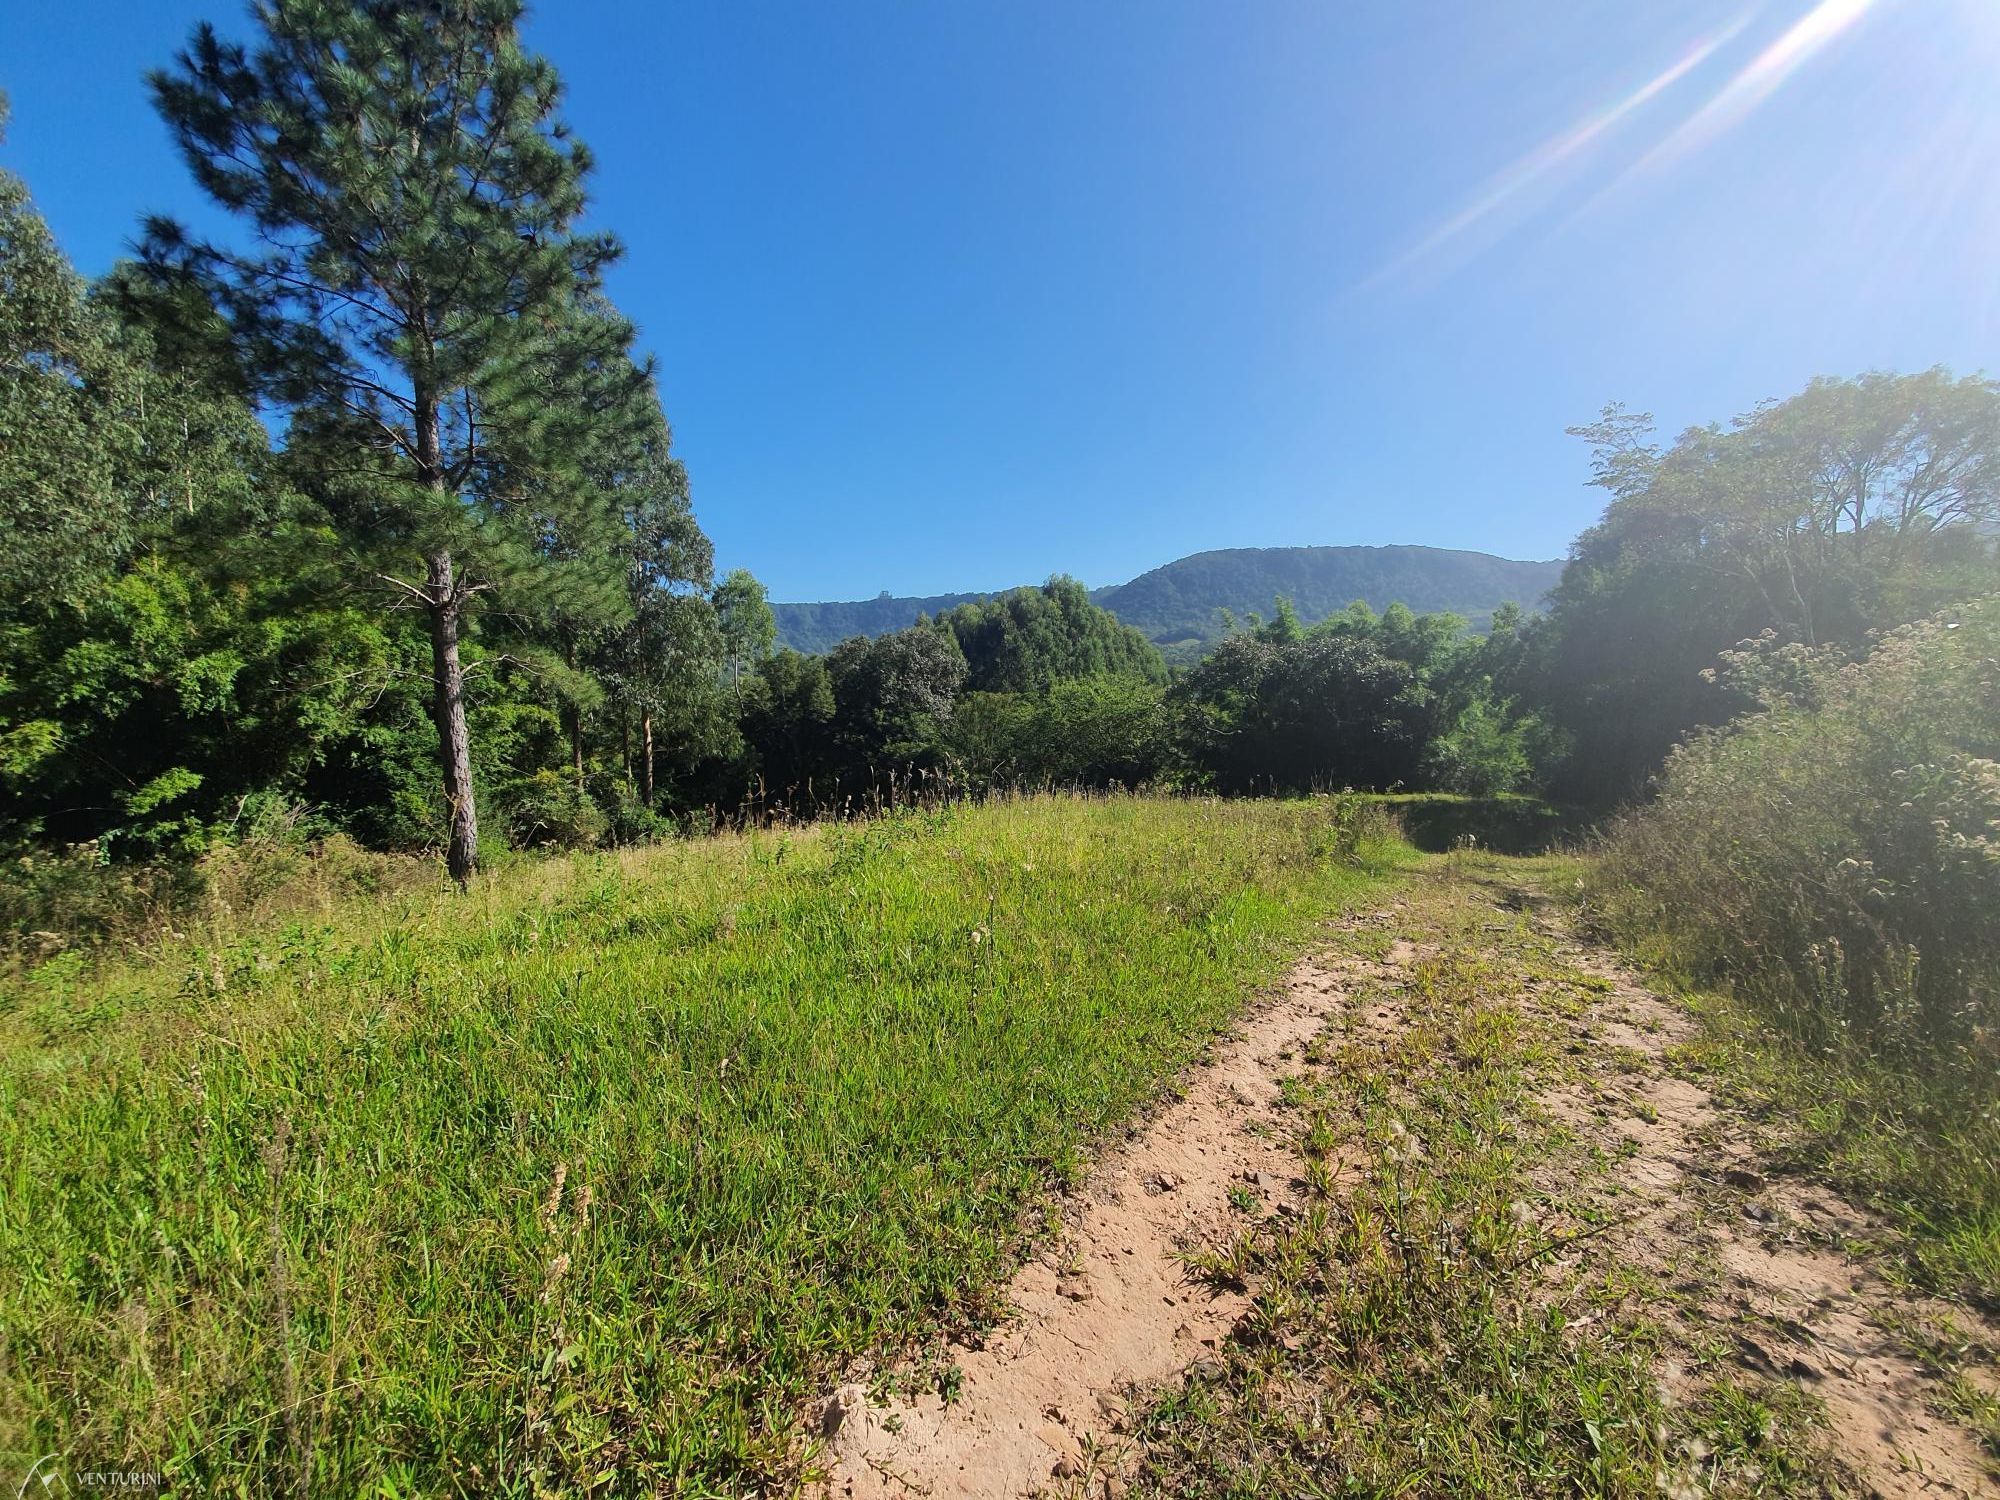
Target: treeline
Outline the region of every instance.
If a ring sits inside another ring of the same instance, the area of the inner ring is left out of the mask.
[[[627,843],[737,815],[822,814],[933,786],[1166,784],[1236,793],[1345,786],[1543,794],[1600,809],[1643,794],[1674,743],[1759,701],[1723,656],[1749,639],[1838,659],[1862,655],[1877,634],[1996,588],[2000,387],[1939,372],[1825,381],[1737,421],[1656,444],[1645,419],[1614,408],[1585,430],[1609,508],[1577,544],[1545,615],[1502,609],[1482,636],[1452,616],[1354,607],[1305,629],[1282,599],[1181,670],[1068,578],[953,608],[893,635],[845,641],[821,657],[774,651],[771,609],[747,572],[717,581],[649,364],[602,285],[617,243],[581,227],[591,158],[563,123],[554,71],[520,46],[511,4],[277,7],[256,12],[263,35],[240,47],[205,29],[151,87],[193,177],[240,228],[213,242],[165,220],[145,224],[140,257],[87,286],[63,259],[20,181],[0,173],[0,839],[27,876],[51,853],[109,864],[184,861],[251,833],[344,834],[372,848],[438,851],[464,880],[485,849]]]

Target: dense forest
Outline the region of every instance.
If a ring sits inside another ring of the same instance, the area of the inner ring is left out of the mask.
[[[1419,612],[1452,612],[1465,618],[1472,630],[1484,632],[1495,610],[1508,601],[1533,608],[1561,576],[1561,562],[1521,562],[1480,553],[1418,546],[1334,546],[1227,549],[1197,553],[1150,570],[1127,583],[1093,589],[1089,597],[1158,644],[1171,662],[1195,661],[1228,634],[1235,622],[1268,612],[1275,597],[1287,597],[1302,621],[1313,624],[1359,600],[1379,611],[1400,602]],[[885,593],[871,600],[849,602],[773,603],[780,643],[805,652],[827,651],[852,634],[877,635],[908,627],[919,618],[991,597],[982,593],[899,598]]]
[[[1831,380],[1662,445],[1644,417],[1614,406],[1582,429],[1608,509],[1576,544],[1541,612],[1504,604],[1474,633],[1459,615],[1280,595],[1229,619],[1196,662],[1168,665],[1155,638],[1182,627],[1186,599],[1268,554],[1207,553],[1095,597],[1069,578],[953,606],[814,655],[778,648],[772,607],[747,571],[717,580],[649,363],[602,285],[617,242],[580,229],[592,159],[561,121],[557,78],[518,44],[509,4],[416,19],[384,7],[275,8],[248,49],[203,30],[152,90],[189,170],[240,231],[211,242],[167,220],[145,224],[140,256],[87,285],[61,255],[21,181],[0,173],[0,836],[9,855],[8,923],[34,924],[47,890],[85,868],[186,868],[216,847],[258,837],[437,853],[461,882],[498,850],[639,842],[732,819],[835,812],[930,788],[1152,784],[1235,793],[1341,787],[1537,792],[1594,810],[1643,795],[1677,741],[1758,705],[1771,677],[1863,657],[1880,634],[2000,586],[2000,385],[1940,371]],[[1419,549],[1383,549],[1388,589]],[[1520,573],[1527,607],[1548,580]]]

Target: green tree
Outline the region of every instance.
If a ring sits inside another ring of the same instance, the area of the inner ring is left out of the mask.
[[[1852,380],[1818,379],[1795,397],[1761,406],[1730,424],[1693,428],[1664,450],[1653,439],[1650,418],[1615,406],[1575,433],[1593,444],[1593,481],[1612,495],[1601,522],[1578,538],[1537,643],[1544,702],[1574,742],[1569,773],[1580,796],[1603,803],[1635,792],[1688,729],[1721,722],[1746,705],[1714,680],[1719,652],[1769,630],[1780,640],[1859,653],[1871,635],[2000,585],[1992,534],[2000,518],[2000,382],[1933,370],[1914,375],[1869,374]]]
[[[935,620],[872,639],[856,637],[842,643],[826,660],[835,706],[833,729],[842,757],[841,769],[849,782],[872,778],[887,771],[928,767],[937,761],[956,698],[966,679],[966,662],[951,631]]]
[[[638,718],[638,794],[643,807],[652,808],[656,793],[657,747],[662,729],[689,756],[721,751],[729,733],[716,679],[726,646],[718,613],[704,592],[712,575],[712,547],[694,520],[685,468],[670,452],[663,423],[620,492],[626,508],[626,586],[631,616],[625,626],[606,640],[600,659],[600,674],[613,690],[624,726],[629,715]]]
[[[722,635],[732,689],[739,691],[744,667],[753,667],[771,655],[776,638],[776,626],[765,586],[746,569],[733,569],[717,586],[712,600]]]
[[[97,843],[103,854],[190,854],[251,819],[248,809],[294,798],[331,747],[363,720],[388,671],[391,641],[329,588],[326,520],[285,483],[216,327],[175,304],[170,289],[126,265],[89,292],[57,250],[16,178],[0,173],[0,578],[0,838],[13,845]]]
[[[1386,655],[1370,640],[1319,629],[1291,642],[1270,641],[1255,634],[1234,634],[1175,686],[1187,758],[1198,773],[1224,791],[1303,790],[1333,786],[1383,788],[1416,782],[1434,723],[1429,699],[1410,664]]]
[[[982,601],[961,604],[936,617],[955,637],[967,663],[969,688],[983,692],[1042,692],[1058,682],[1102,676],[1122,676],[1163,684],[1167,671],[1156,646],[1091,601],[1087,590],[1073,578],[1058,576],[1039,588],[1018,588]]]
[[[761,779],[766,793],[782,796],[793,806],[807,812],[836,792],[836,767],[829,754],[829,740],[836,707],[826,658],[782,648],[763,662],[743,695],[741,725],[754,757],[754,774]]]
[[[433,706],[448,817],[448,867],[462,884],[476,865],[478,831],[460,644],[469,608],[556,551],[591,557],[580,537],[605,523],[608,498],[579,475],[604,421],[629,422],[634,403],[564,404],[576,371],[591,368],[638,387],[647,373],[629,364],[630,327],[590,307],[616,242],[577,230],[590,156],[556,116],[561,90],[552,66],[520,45],[518,0],[259,0],[251,12],[263,36],[253,51],[201,26],[174,68],[152,75],[155,99],[199,185],[255,231],[247,248],[198,239],[166,220],[148,224],[148,258],[196,277],[228,322],[259,394],[294,416],[310,412],[330,466],[368,470],[363,498],[346,509],[351,540],[376,559],[383,583],[424,614],[432,641]]]
[[[84,283],[61,254],[20,178],[0,170],[0,593],[18,603],[63,598],[115,565],[131,544],[138,498],[132,485],[142,454],[143,371],[119,339],[117,325],[91,304]],[[0,138],[4,138],[6,103],[0,95]]]

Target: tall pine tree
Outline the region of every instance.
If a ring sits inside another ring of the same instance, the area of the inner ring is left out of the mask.
[[[552,558],[596,558],[615,581],[621,560],[598,540],[617,515],[617,499],[588,479],[592,447],[626,442],[651,389],[649,372],[630,362],[630,325],[601,313],[600,275],[618,252],[611,237],[579,230],[590,158],[556,115],[562,90],[552,66],[520,44],[520,0],[260,0],[251,13],[263,35],[253,48],[225,42],[203,24],[175,66],[152,77],[155,99],[199,185],[254,228],[246,246],[195,239],[171,221],[148,223],[148,258],[198,278],[230,325],[257,389],[362,497],[343,511],[357,554],[369,558],[382,586],[428,617],[451,874],[463,884],[476,866],[478,829],[459,645],[469,611],[483,595],[530,580]],[[600,399],[564,402],[581,383]],[[604,380],[623,385],[623,399],[606,398]]]

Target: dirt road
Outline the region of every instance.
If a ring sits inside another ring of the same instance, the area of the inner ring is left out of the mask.
[[[845,1497],[1266,1493],[1426,1477],[1511,1492],[1776,1493],[1950,1497],[2000,1494],[1990,1447],[1999,1329],[1969,1308],[1897,1288],[1883,1226],[1821,1185],[1780,1174],[1678,1049],[1696,1025],[1688,1010],[1574,936],[1560,910],[1492,861],[1441,861],[1391,908],[1339,925],[1129,1137],[1105,1152],[1065,1210],[1066,1232],[1019,1271],[1008,1293],[1014,1316],[976,1345],[943,1349],[925,1386],[885,1371],[840,1388],[817,1415],[825,1493]],[[1465,1343],[1498,1340],[1492,1370],[1465,1358]]]

